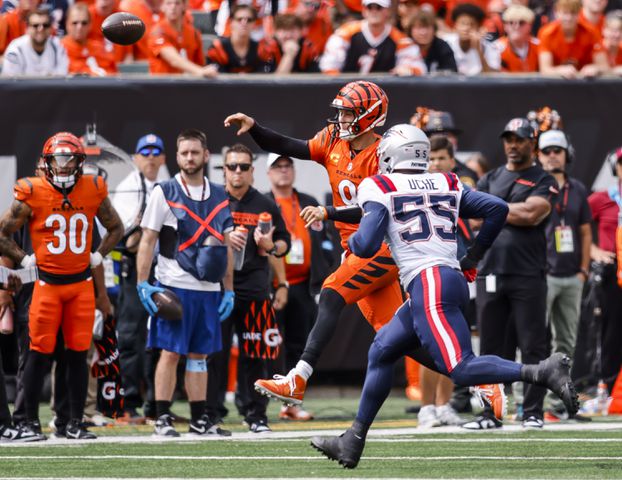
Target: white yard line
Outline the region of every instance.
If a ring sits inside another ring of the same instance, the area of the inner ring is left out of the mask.
[[[47,441],[27,443],[0,443],[0,453],[3,448],[15,447],[34,448],[53,446],[59,446],[63,447],[96,444],[149,444],[172,443],[202,443],[208,441],[230,442],[234,441],[280,441],[296,439],[304,439],[319,435],[340,435],[345,429],[324,429],[320,430],[275,431],[267,433],[234,432],[231,437],[224,437],[212,436],[201,437],[191,434],[184,434],[180,437],[174,438],[164,438],[151,435],[139,435],[123,436],[103,435],[94,440],[72,440],[50,437]],[[368,437],[368,442],[407,442],[412,440],[398,437],[405,435],[419,436],[423,435],[450,434],[455,435],[450,439],[421,438],[416,441],[443,442],[447,441],[458,442],[491,442],[495,441],[524,442],[555,442],[572,441],[579,442],[618,441],[622,442],[622,439],[582,439],[577,437],[573,440],[563,438],[545,439],[547,438],[513,439],[510,434],[527,431],[520,425],[506,425],[500,429],[480,431],[472,431],[457,427],[441,427],[429,429],[423,429],[411,427],[403,428],[390,428],[370,429]],[[570,423],[546,424],[541,433],[554,432],[622,431],[622,422],[608,422],[606,423]],[[485,438],[456,438],[455,434],[473,434],[480,435]]]
[[[149,460],[202,461],[229,460],[242,461],[240,460],[259,461],[292,460],[314,461],[319,460],[326,461],[325,457],[320,455],[306,456],[287,456],[283,455],[267,456],[250,456],[246,455],[240,456],[226,456],[220,455],[198,456],[162,455],[138,455],[22,455],[0,456],[0,465],[3,461],[12,460],[26,460],[30,461],[47,460],[83,460],[98,461],[121,460]],[[488,460],[497,461],[501,460],[524,461],[540,460],[545,461],[559,460],[568,461],[622,461],[622,456],[504,456],[466,455],[468,456],[363,456],[362,460],[381,461],[419,461],[470,460]]]

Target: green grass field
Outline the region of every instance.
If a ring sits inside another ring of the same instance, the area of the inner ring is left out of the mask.
[[[316,413],[316,420],[302,424],[277,421],[278,404],[271,403],[270,411],[272,434],[259,435],[249,434],[235,417],[224,426],[235,431],[233,437],[226,440],[183,437],[180,441],[154,441],[149,426],[103,428],[93,429],[102,439],[88,443],[72,443],[66,440],[54,440],[26,446],[0,445],[0,477],[7,478],[330,478],[486,478],[574,479],[622,478],[622,418],[597,419],[590,424],[549,424],[541,431],[524,431],[510,420],[502,431],[471,433],[448,427],[422,431],[415,430],[416,416],[404,414],[404,407],[411,404],[398,395],[388,400],[371,432],[362,460],[356,470],[344,470],[335,462],[331,462],[309,446],[309,437],[317,430],[339,432],[348,425],[355,412],[357,400],[353,398],[308,400],[306,407]],[[179,413],[185,413],[185,404],[178,404]]]

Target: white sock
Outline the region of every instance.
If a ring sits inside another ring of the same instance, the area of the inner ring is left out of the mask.
[[[313,373],[313,367],[306,362],[301,360],[299,361],[298,361],[294,369],[298,375],[300,375],[306,382]]]

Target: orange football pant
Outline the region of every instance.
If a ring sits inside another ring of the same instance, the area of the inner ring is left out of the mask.
[[[46,354],[52,354],[55,348],[58,331],[62,329],[65,344],[68,349],[76,351],[87,351],[91,344],[95,310],[95,299],[92,278],[82,281],[65,285],[54,285],[38,280],[35,284],[29,314],[30,349]]]
[[[338,292],[344,299],[347,305],[356,303],[364,316],[376,332],[389,321],[405,300],[399,283],[398,269],[391,256],[388,246],[383,243],[382,247],[372,258],[364,259],[352,254],[348,255],[343,263],[323,282],[323,288],[330,288]]]

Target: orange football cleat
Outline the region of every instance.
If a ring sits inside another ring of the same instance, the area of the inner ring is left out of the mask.
[[[256,391],[264,395],[281,400],[286,406],[294,406],[302,404],[306,387],[306,380],[292,370],[286,376],[278,375],[274,375],[273,380],[259,379],[254,383]]]
[[[505,393],[503,384],[485,384],[471,387],[471,391],[479,401],[481,406],[484,407],[484,402],[492,407],[494,415],[498,420],[502,420],[507,412],[507,398]]]
[[[305,410],[299,406],[283,406],[279,414],[279,418],[283,420],[302,421],[309,421],[314,419],[313,414]]]

